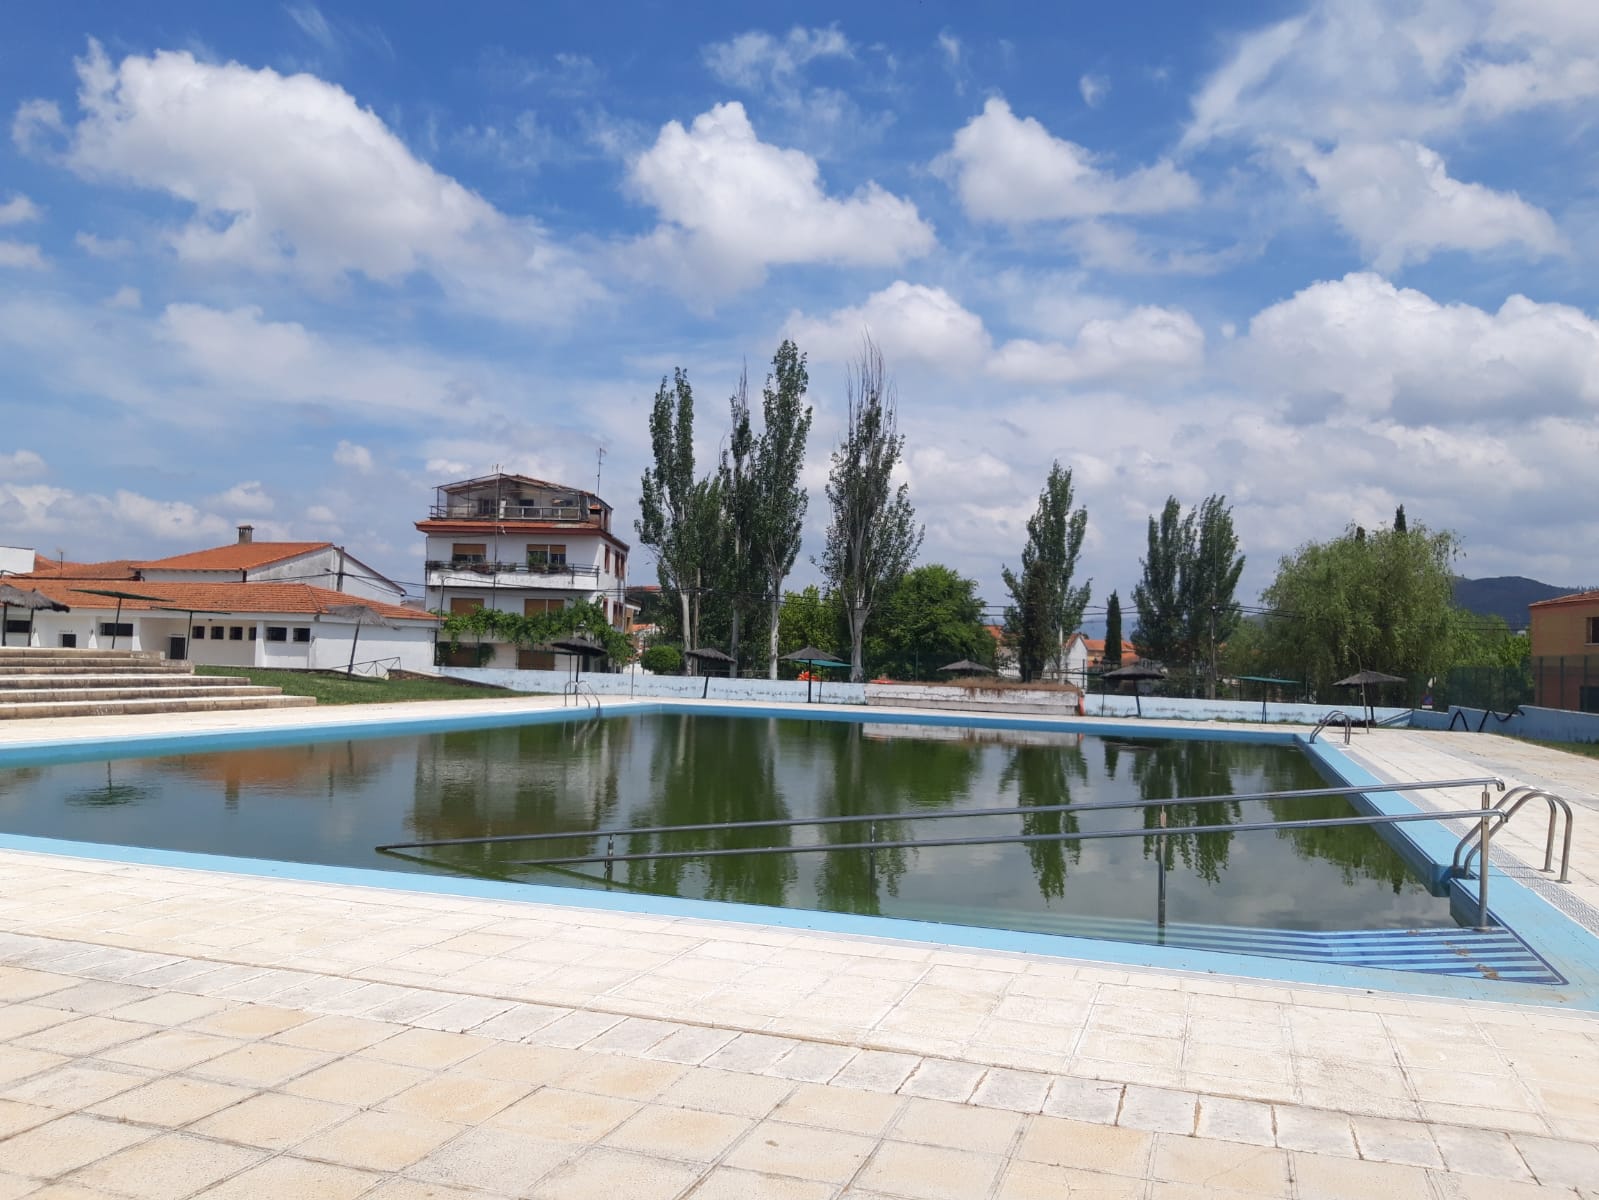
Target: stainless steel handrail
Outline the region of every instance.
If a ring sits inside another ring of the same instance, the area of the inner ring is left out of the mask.
[[[374,847],[380,851],[466,845],[625,835],[658,834],[882,822],[1124,810],[1192,804],[1257,801],[1471,787],[1504,789],[1504,782],[1496,776],[1423,782],[1380,784],[1222,795],[1069,804],[873,813],[802,818],[781,818],[752,821],[634,827],[579,831],[557,831],[392,843]]]
[[[1344,727],[1344,742],[1347,746],[1351,742],[1352,726],[1352,719],[1342,710],[1334,710],[1321,718],[1308,739],[1309,743],[1314,743],[1318,735],[1330,724],[1341,721]]]
[[[1530,800],[1543,799],[1547,803],[1549,814],[1543,871],[1552,871],[1555,834],[1559,815],[1565,816],[1560,875],[1556,881],[1569,884],[1569,864],[1573,830],[1573,815],[1569,802],[1562,797],[1538,788],[1523,786],[1508,791],[1492,809],[1497,815],[1494,827],[1501,828]],[[1452,864],[1454,873],[1464,876],[1472,873],[1472,863],[1482,850],[1481,826],[1465,834],[1457,844]]]
[[[586,707],[591,699],[596,716],[601,715],[601,705],[597,691],[591,685],[580,680],[573,680],[563,684],[563,707],[567,706],[567,699],[570,698],[575,705],[581,701]]]

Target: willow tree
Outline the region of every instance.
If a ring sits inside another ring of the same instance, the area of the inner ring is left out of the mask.
[[[820,565],[831,589],[839,595],[844,606],[851,640],[851,682],[864,681],[863,648],[867,623],[874,609],[908,571],[920,546],[925,529],[916,523],[906,483],[895,489],[891,477],[903,454],[903,437],[897,431],[897,397],[892,382],[886,379],[882,354],[868,337],[857,360],[848,370],[846,427],[835,450],[826,491],[833,512]]]
[[[1086,531],[1087,517],[1085,508],[1072,509],[1073,489],[1071,470],[1053,462],[1036,509],[1027,525],[1028,539],[1021,553],[1020,575],[1004,567],[1001,575],[1014,603],[1005,612],[1006,634],[1016,648],[1023,681],[1036,679],[1047,662],[1061,657],[1066,635],[1078,628],[1090,594],[1090,582],[1074,586],[1074,574]]]

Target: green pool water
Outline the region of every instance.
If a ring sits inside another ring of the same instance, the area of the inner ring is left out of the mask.
[[[664,713],[586,721],[30,767],[0,770],[0,829],[8,833],[289,861],[409,871],[444,871],[579,887],[609,887],[662,895],[1062,932],[1089,924],[1126,923],[1131,937],[1159,922],[1162,883],[1168,922],[1301,930],[1422,928],[1452,926],[1447,901],[1432,895],[1376,832],[1356,828],[1166,836],[1164,855],[1153,838],[660,860],[568,869],[525,869],[511,860],[600,851],[604,839],[549,840],[414,852],[420,859],[378,854],[373,847],[400,841],[956,808],[1041,806],[1314,788],[1327,783],[1298,747],[1209,740],[1157,741],[1048,732]],[[879,840],[1155,827],[1157,808],[877,823]],[[856,842],[868,837],[863,822],[781,831],[715,831],[618,837],[617,850],[642,851]],[[1167,808],[1171,827],[1348,815],[1352,807],[1337,797],[1261,802],[1218,801]]]

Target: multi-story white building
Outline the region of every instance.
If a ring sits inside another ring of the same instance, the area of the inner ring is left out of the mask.
[[[625,632],[629,616],[624,594],[629,546],[611,532],[612,508],[593,493],[520,475],[501,473],[438,487],[429,517],[415,524],[425,536],[425,607],[454,614],[487,607],[528,616],[586,601],[600,605],[612,627]],[[461,647],[450,665],[549,668],[556,665],[554,654],[496,645],[481,664],[476,647]]]

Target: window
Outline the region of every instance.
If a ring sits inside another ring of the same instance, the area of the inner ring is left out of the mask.
[[[266,641],[280,643],[288,641],[288,628],[283,626],[272,626],[270,625],[266,627]]]
[[[293,641],[297,643],[309,643],[311,640],[311,629],[308,627],[294,627],[293,632]]]
[[[244,639],[244,627],[240,626],[232,626],[229,630],[229,640],[239,641]]]
[[[475,597],[452,597],[450,601],[450,613],[455,614],[464,614],[474,612],[486,606],[483,599]]]
[[[524,600],[524,616],[537,616],[562,610],[565,606],[565,601],[561,599],[546,599],[537,598]]]
[[[615,573],[619,582],[625,580],[625,557],[618,552],[615,565]]]
[[[544,568],[565,567],[567,560],[567,547],[563,544],[528,544],[527,549],[527,560],[530,567],[535,569]]]
[[[4,621],[4,632],[8,634],[17,633],[25,634],[30,632],[30,624],[28,620],[11,618]]]
[[[61,648],[77,648],[77,633],[62,633],[60,636],[60,644]]]
[[[249,627],[248,637],[250,641],[256,641],[258,638],[259,627],[254,625]]]
[[[115,623],[111,622],[101,622],[99,628],[101,637],[133,637],[133,624],[129,622]]]
[[[1591,617],[1586,620],[1587,633],[1585,641],[1589,644],[1599,644],[1599,617]]]
[[[486,561],[487,553],[487,547],[485,543],[456,543],[452,545],[451,561],[457,563],[480,563]]]
[[[224,626],[212,626],[210,633],[211,640],[222,640],[225,636],[226,631]]]
[[[603,552],[604,573],[610,574],[612,567],[611,547],[605,546]]]

